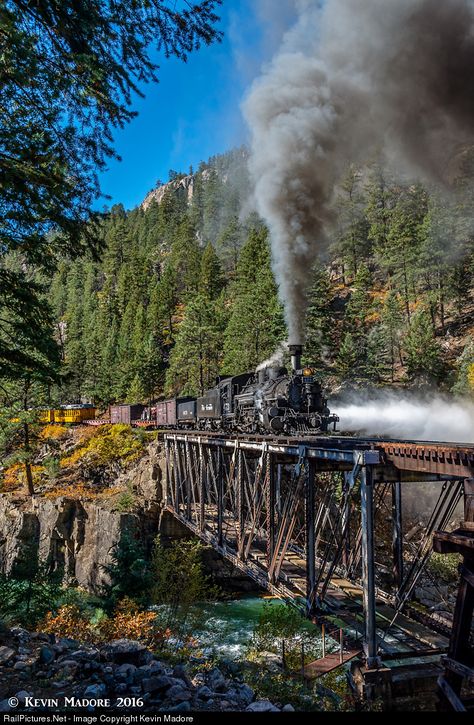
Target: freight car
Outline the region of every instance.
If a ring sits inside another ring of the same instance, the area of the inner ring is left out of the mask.
[[[145,409],[145,406],[141,404],[133,404],[131,405],[124,404],[120,405],[114,405],[110,406],[110,423],[115,424],[120,423],[130,425],[135,421],[140,419]]]

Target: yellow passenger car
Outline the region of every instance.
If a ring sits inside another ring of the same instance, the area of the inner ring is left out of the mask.
[[[43,410],[39,411],[38,416],[38,420],[42,423],[48,424],[49,423],[54,423],[55,421],[54,412],[56,412],[52,409],[46,409],[48,410]]]
[[[39,411],[39,420],[43,423],[54,423],[77,424],[86,420],[90,420],[96,418],[96,410],[94,406],[86,404],[79,404],[75,405],[64,405],[59,408]]]

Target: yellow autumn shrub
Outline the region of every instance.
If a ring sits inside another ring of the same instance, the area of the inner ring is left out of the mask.
[[[150,648],[156,648],[171,634],[168,630],[164,631],[156,625],[156,613],[140,610],[134,602],[128,599],[124,599],[120,602],[112,616],[108,617],[104,616],[98,623],[93,624],[84,616],[76,605],[63,605],[56,614],[49,612],[40,627],[41,631],[60,637],[70,638],[83,642],[98,644],[104,643],[115,639],[128,638],[140,641]]]
[[[39,438],[43,440],[61,440],[65,438],[68,433],[68,429],[64,426],[56,424],[48,424],[43,426],[39,434]]]
[[[61,467],[71,467],[83,461],[92,466],[100,466],[119,461],[127,464],[140,457],[144,449],[143,437],[126,424],[103,425],[94,431],[95,435],[81,442],[74,452],[61,460]]]

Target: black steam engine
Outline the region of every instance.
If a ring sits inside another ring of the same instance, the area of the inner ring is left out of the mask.
[[[330,424],[337,424],[338,417],[330,414],[320,383],[314,379],[313,369],[301,367],[301,346],[290,345],[292,368],[290,375],[285,367],[267,367],[257,372],[255,381],[248,384],[239,394],[235,395],[235,425],[242,430],[251,430],[290,434],[295,433],[327,431]]]
[[[216,386],[197,399],[190,398],[174,399],[158,404],[156,410],[156,423],[158,427],[196,428],[202,430],[229,431],[253,433],[294,434],[326,432],[331,424],[336,425],[338,417],[330,413],[319,382],[315,380],[313,370],[301,367],[301,345],[290,345],[292,372],[281,366],[269,366],[257,372],[218,379]]]

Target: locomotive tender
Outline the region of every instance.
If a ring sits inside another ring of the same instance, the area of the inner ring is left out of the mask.
[[[315,380],[313,369],[301,367],[302,345],[290,345],[292,370],[289,374],[287,369],[280,366],[270,366],[253,373],[218,378],[214,387],[196,399],[191,397],[170,399],[157,404],[155,421],[158,427],[170,427],[206,430],[257,433],[289,434],[326,432],[331,424],[335,427],[339,417],[330,413],[319,382]]]

